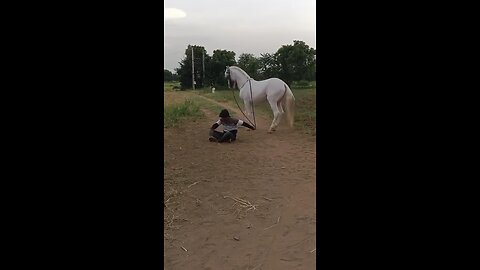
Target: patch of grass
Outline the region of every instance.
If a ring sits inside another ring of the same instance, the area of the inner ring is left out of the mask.
[[[303,89],[316,88],[316,81],[307,81],[301,80],[303,81],[296,81],[292,83],[291,88],[294,89]]]
[[[203,99],[204,98],[196,97],[195,100],[202,108],[205,108],[217,114],[223,109],[225,109],[225,107],[220,106],[216,104]],[[231,113],[233,117],[233,112],[231,112]]]
[[[295,98],[295,127],[302,129],[307,133],[316,136],[316,93],[315,89],[299,89],[297,90],[292,90],[294,94]]]
[[[195,96],[185,91],[168,91],[163,93],[164,97],[164,107],[176,104],[184,103],[186,99],[191,99],[192,96]]]
[[[168,105],[169,106],[164,107],[164,127],[168,128],[177,126],[180,122],[186,119],[192,119],[194,120],[198,118],[203,117],[203,113],[200,110],[200,106],[194,102],[190,99],[185,99],[184,103]]]
[[[168,92],[171,91],[180,90],[180,82],[174,81],[170,82],[164,82],[164,91]]]
[[[204,88],[195,91],[196,93],[214,100],[221,103],[228,103],[236,106],[233,96],[232,90],[231,89],[225,90],[216,90],[215,93],[211,93],[211,89],[208,89]],[[234,89],[235,94],[235,98],[236,97],[239,104],[243,104],[243,101],[238,97],[239,93],[238,89]]]

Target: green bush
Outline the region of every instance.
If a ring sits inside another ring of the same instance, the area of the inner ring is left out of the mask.
[[[314,84],[314,82],[310,81],[302,80],[300,81],[296,81],[292,83],[292,88],[302,89],[315,87]]]
[[[192,100],[188,99],[182,104],[178,104],[166,106],[164,109],[164,127],[175,127],[181,120],[189,118],[190,119],[195,119],[202,116],[204,114],[199,110],[199,105],[195,103]]]
[[[310,82],[305,80],[302,80],[295,83],[299,86],[310,86],[311,84]]]

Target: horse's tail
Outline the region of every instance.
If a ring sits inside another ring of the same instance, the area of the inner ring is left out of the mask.
[[[287,84],[284,84],[285,89],[284,102],[285,106],[284,107],[286,114],[286,119],[290,127],[293,127],[294,122],[295,108],[295,99],[293,94],[291,90]]]

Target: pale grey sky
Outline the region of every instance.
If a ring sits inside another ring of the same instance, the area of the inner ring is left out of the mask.
[[[164,0],[164,68],[173,72],[175,68],[179,68],[179,63],[185,56],[185,50],[189,44],[194,45],[204,46],[207,52],[211,56],[214,50],[219,49],[234,51],[238,61],[238,56],[243,53],[251,53],[258,57],[262,53],[275,53],[282,45],[293,44],[293,40],[301,40],[311,47],[316,49],[315,22],[316,18],[315,5],[315,0]]]

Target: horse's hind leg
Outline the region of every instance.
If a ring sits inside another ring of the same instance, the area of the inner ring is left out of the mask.
[[[283,116],[284,113],[283,106],[282,105],[282,101],[281,100],[277,102],[277,104],[279,111]]]
[[[277,125],[280,123],[281,119],[283,116],[285,112],[284,111],[282,103],[282,100],[281,100],[277,102],[277,106],[279,110],[280,114],[279,119]]]

